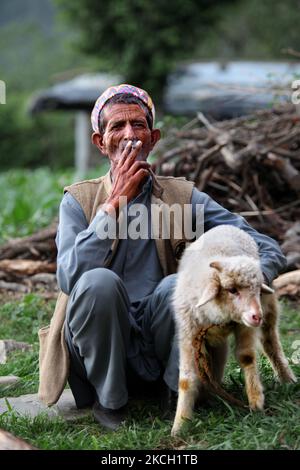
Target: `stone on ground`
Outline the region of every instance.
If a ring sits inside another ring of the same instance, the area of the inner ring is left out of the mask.
[[[8,356],[12,351],[20,350],[23,351],[29,350],[33,347],[29,344],[24,342],[19,342],[12,339],[3,339],[5,340],[0,340],[0,364],[4,364],[7,362]]]
[[[37,394],[29,394],[16,397],[9,397],[0,399],[0,415],[3,413],[8,411],[8,407],[6,401],[8,401],[10,407],[21,415],[27,416],[32,418],[41,413],[46,413],[51,418],[59,416],[68,421],[74,421],[80,418],[90,415],[90,409],[77,409],[75,403],[71,390],[67,389],[63,393],[56,405],[48,407],[39,401]]]

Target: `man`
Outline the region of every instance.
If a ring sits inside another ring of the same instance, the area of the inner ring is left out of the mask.
[[[146,383],[162,380],[168,390],[177,391],[178,369],[178,357],[172,315],[171,298],[176,276],[177,263],[187,238],[183,235],[178,239],[171,233],[170,238],[152,237],[153,219],[152,206],[177,203],[182,207],[190,203],[192,207],[192,226],[197,222],[197,205],[204,205],[204,231],[220,224],[232,224],[250,233],[259,245],[262,270],[268,284],[284,266],[285,259],[275,241],[257,232],[246,223],[244,219],[227,211],[205,194],[200,192],[184,179],[155,177],[146,159],[160,138],[160,131],[154,128],[154,106],[150,97],[144,90],[130,85],[119,85],[108,89],[96,101],[91,118],[93,130],[92,141],[110,161],[110,172],[105,177],[75,184],[66,188],[60,208],[60,218],[57,236],[57,278],[61,292],[50,328],[41,331],[40,376],[40,398],[48,404],[54,403],[62,392],[67,377],[78,407],[92,406],[95,419],[107,428],[116,429],[125,417],[125,406],[128,400],[128,386],[136,376]],[[123,224],[127,229],[135,218],[128,210],[124,216],[124,208],[131,209],[135,203],[146,208],[147,236],[139,238],[133,237],[103,236],[114,221],[117,229]],[[213,361],[226,361],[226,346],[211,351]],[[223,371],[219,372],[219,380]]]

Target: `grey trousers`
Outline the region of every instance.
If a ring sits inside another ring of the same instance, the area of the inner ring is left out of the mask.
[[[78,407],[91,405],[97,399],[106,408],[117,409],[128,403],[128,371],[148,382],[156,381],[161,376],[172,390],[177,391],[178,375],[178,350],[174,335],[174,322],[171,309],[171,297],[176,278],[176,274],[165,277],[150,296],[146,298],[137,306],[131,304],[123,282],[113,271],[103,268],[97,268],[84,273],[74,287],[69,298],[65,324],[65,336],[70,354],[70,372],[68,381]]]

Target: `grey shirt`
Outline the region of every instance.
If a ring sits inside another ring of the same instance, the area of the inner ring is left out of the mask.
[[[96,232],[96,227],[105,226],[110,216],[105,212],[100,210],[89,225],[80,205],[70,193],[65,193],[60,206],[59,224],[56,241],[58,251],[57,262],[57,277],[59,286],[62,291],[69,295],[74,285],[84,272],[96,268],[103,267],[105,262],[110,255],[112,241],[108,239],[100,239]],[[155,241],[152,237],[145,239],[129,239],[120,240],[116,253],[109,266],[124,282],[132,304],[139,301],[151,294],[163,276],[157,253]],[[286,260],[275,240],[254,230],[243,218],[230,212],[225,209],[206,194],[194,188],[191,196],[193,223],[195,227],[196,205],[200,204],[204,205],[204,231],[221,224],[228,224],[236,226],[248,232],[255,240],[259,248],[261,267],[266,279],[270,283],[286,265]],[[139,203],[150,209],[152,184],[150,177],[136,198],[128,204]],[[151,226],[150,218],[148,224],[149,230]],[[150,217],[151,212],[147,211]]]

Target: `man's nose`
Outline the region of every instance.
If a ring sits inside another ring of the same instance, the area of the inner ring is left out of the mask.
[[[124,128],[124,139],[127,140],[133,140],[135,137],[134,129],[130,123],[127,123],[125,127]]]

